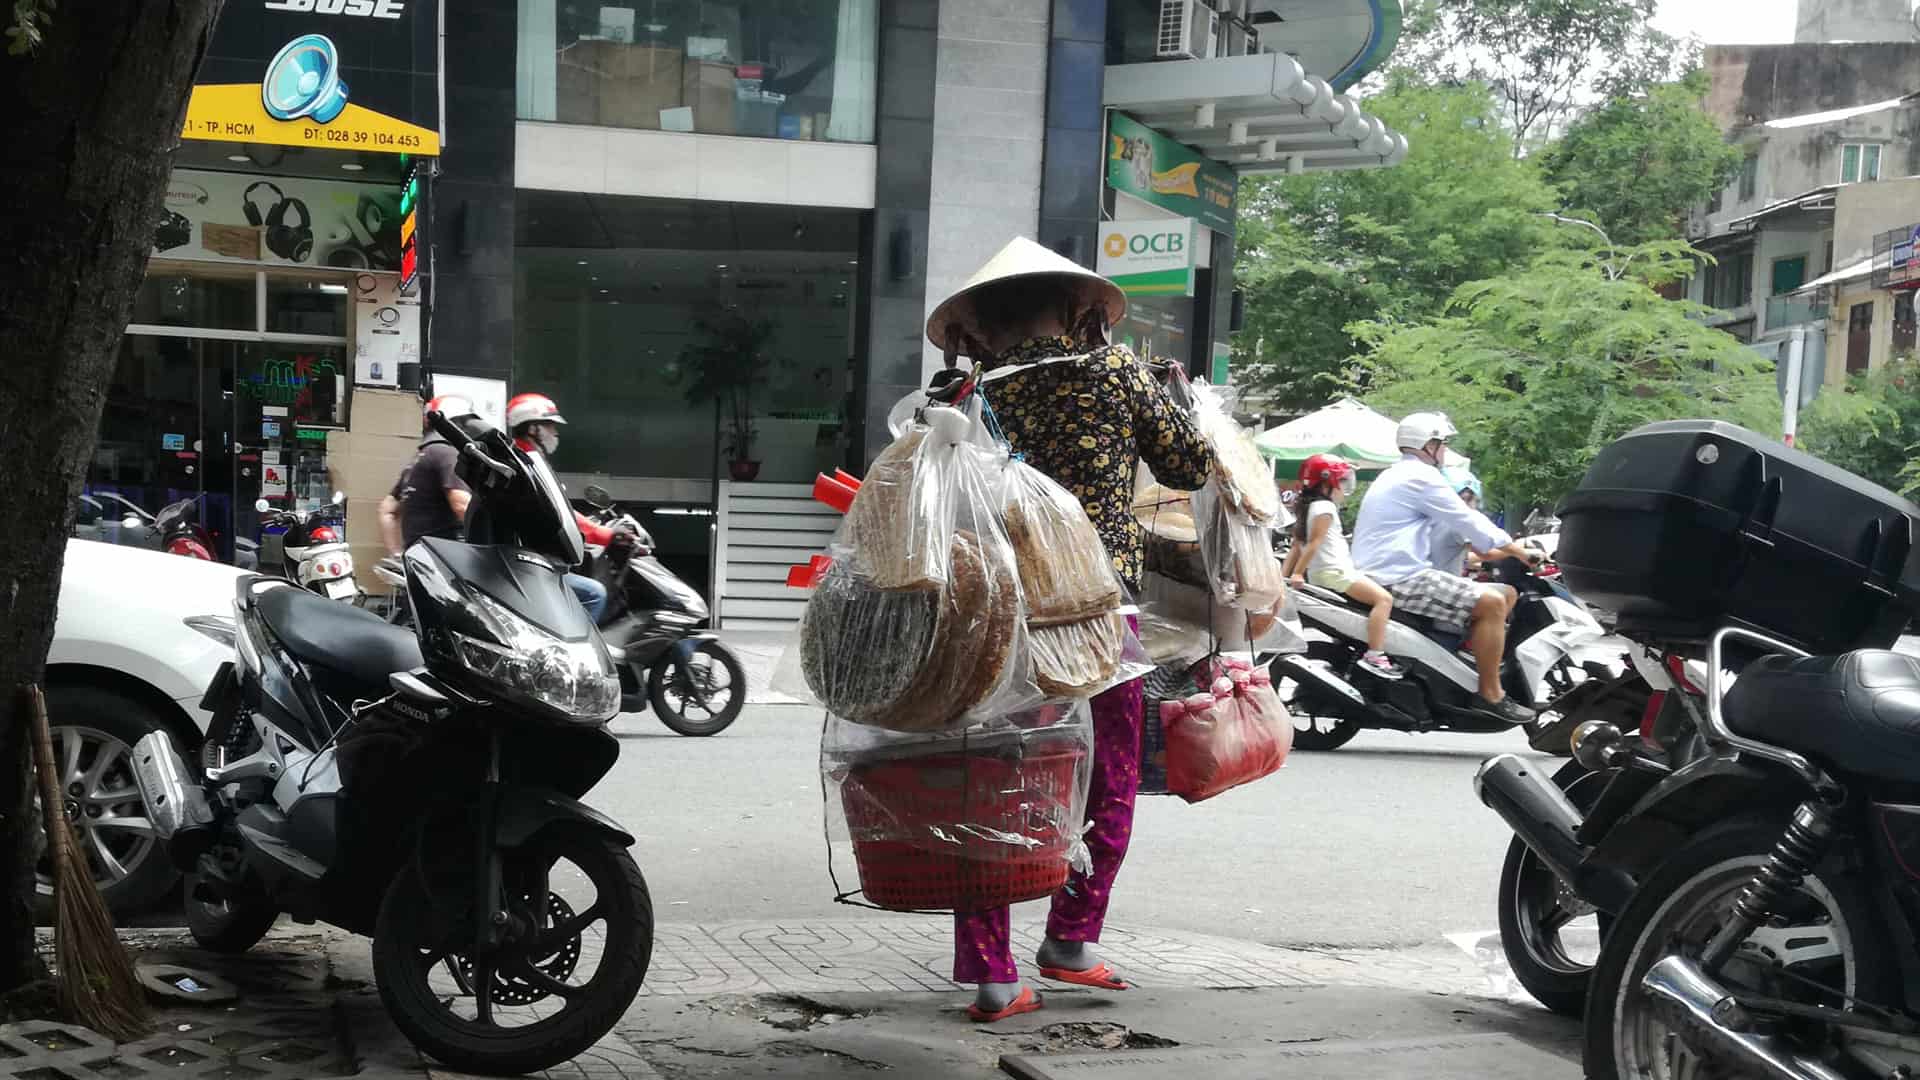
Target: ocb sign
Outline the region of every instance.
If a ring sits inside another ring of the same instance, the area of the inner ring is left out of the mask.
[[[1193,295],[1193,219],[1156,219],[1158,220],[1102,223],[1098,271],[1121,287],[1124,292],[1135,295]]]

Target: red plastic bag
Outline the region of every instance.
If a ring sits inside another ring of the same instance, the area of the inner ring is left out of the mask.
[[[1213,668],[1216,675],[1207,691],[1187,698],[1163,702],[1160,711],[1166,746],[1167,789],[1192,804],[1278,771],[1291,747],[1292,724],[1265,671],[1236,661],[1216,661]]]

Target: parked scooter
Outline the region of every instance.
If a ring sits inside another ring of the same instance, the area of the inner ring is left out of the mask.
[[[468,542],[423,538],[404,555],[419,637],[353,606],[331,602],[281,580],[252,574],[238,581],[236,659],[221,668],[202,703],[214,719],[191,768],[161,730],[136,744],[135,773],[155,833],[187,877],[186,922],[200,944],[215,951],[242,952],[261,939],[280,912],[370,936],[379,994],[398,1027],[421,1049],[460,1071],[493,1074],[534,1072],[576,1057],[612,1028],[641,989],[652,945],[652,912],[645,883],[628,850],[634,838],[611,819],[577,801],[618,760],[619,743],[604,729],[621,702],[616,659],[561,578],[586,552],[571,510],[543,455],[526,453],[477,417],[461,426],[434,412],[429,421],[461,454],[459,473],[475,494],[467,518]]]
[[[742,661],[707,628],[711,612],[702,597],[654,556],[655,541],[633,516],[617,511],[608,492],[591,484],[584,492],[594,522],[614,528],[616,543],[592,554],[590,572],[608,589],[608,601],[598,624],[605,639],[626,652],[621,668],[623,711],[640,712],[649,705],[666,726],[684,736],[710,736],[724,730],[738,717],[745,704],[748,686]]]
[[[1385,651],[1406,666],[1404,679],[1382,679],[1358,663],[1365,650],[1368,609],[1341,594],[1308,585],[1294,590],[1300,620],[1327,639],[1311,641],[1305,653],[1276,658],[1271,672],[1289,700],[1296,725],[1296,749],[1333,751],[1367,728],[1417,732],[1444,730],[1490,734],[1512,730],[1512,726],[1469,707],[1479,685],[1474,663],[1460,652],[1461,638],[1438,630],[1430,620],[1395,608]],[[1502,683],[1508,695],[1541,715],[1525,732],[1536,748],[1566,755],[1566,738],[1588,711],[1620,693],[1646,694],[1643,683],[1635,690],[1626,641],[1608,635],[1582,604],[1558,582],[1526,571],[1515,559],[1499,569],[1499,579],[1520,592],[1507,634]]]
[[[167,553],[214,562],[212,538],[200,522],[198,498],[189,497],[165,506],[155,517],[151,527],[161,538],[161,549]]]
[[[345,538],[340,508],[345,502],[344,493],[336,491],[328,504],[306,512],[278,509],[265,499],[257,500],[255,510],[262,515],[263,536],[259,549],[259,569],[264,573],[282,576],[301,587],[332,599],[356,602],[361,594],[354,578],[354,562]]]

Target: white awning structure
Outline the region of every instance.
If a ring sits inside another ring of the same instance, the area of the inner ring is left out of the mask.
[[[1272,53],[1215,59],[1117,65],[1106,68],[1104,102],[1245,175],[1385,167],[1400,163],[1408,152],[1407,138],[1364,112],[1356,98],[1335,92],[1326,80],[1307,74],[1297,61],[1283,54]]]
[[[1870,256],[1807,282],[1794,292],[1796,293],[1808,291],[1823,286],[1848,282],[1869,276],[1873,270],[1873,260]]]

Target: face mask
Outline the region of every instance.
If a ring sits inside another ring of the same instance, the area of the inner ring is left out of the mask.
[[[559,442],[557,427],[547,424],[540,424],[533,427],[531,433],[534,444],[544,453],[550,456],[556,452]]]

